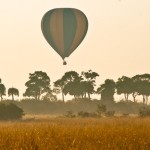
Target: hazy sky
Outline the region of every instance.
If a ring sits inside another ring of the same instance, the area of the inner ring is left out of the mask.
[[[116,80],[123,75],[131,77],[137,74],[150,73],[150,0],[73,0],[0,0],[0,76],[7,89],[13,86],[20,89],[21,95],[25,90],[25,82],[28,80],[29,74],[35,71],[43,71],[47,73],[51,79],[51,85],[67,71],[74,70],[79,73],[82,71],[86,71],[90,69],[97,72],[100,76],[97,82],[98,85],[103,83],[106,78],[112,79]],[[72,55],[67,60],[67,66],[62,66],[62,60],[58,54],[50,47],[44,38],[41,31],[41,20],[44,14],[49,10],[58,7],[70,7],[79,9],[85,13],[89,22],[89,28],[85,39]]]

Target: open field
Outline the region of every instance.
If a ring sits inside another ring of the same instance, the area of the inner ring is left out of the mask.
[[[27,120],[15,122],[0,122],[0,149],[3,150],[149,150],[150,146],[150,118],[127,117],[121,118],[117,117],[115,118],[95,118],[97,119],[90,118],[86,119],[74,118],[60,118]]]

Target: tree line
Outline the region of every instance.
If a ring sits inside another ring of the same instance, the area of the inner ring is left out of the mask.
[[[8,89],[8,96],[12,96],[12,100],[14,100],[14,95],[19,96],[19,90],[16,88],[12,87]],[[0,81],[0,94],[1,102],[3,100],[3,96],[7,95],[6,94],[6,88],[4,84],[3,85],[1,78]]]
[[[112,79],[106,79],[103,84],[99,85],[99,86],[96,90],[96,78],[100,76],[99,75],[98,73],[91,70],[87,71],[82,71],[80,74],[75,71],[69,71],[64,74],[60,79],[56,80],[53,84],[53,88],[51,88],[50,79],[46,72],[38,71],[29,74],[29,80],[25,83],[26,89],[23,95],[26,99],[26,97],[33,98],[36,100],[45,100],[56,101],[57,99],[57,94],[62,94],[62,99],[64,103],[65,99],[65,95],[69,94],[70,95],[74,96],[74,99],[91,99],[91,94],[97,94],[101,96],[100,100],[105,103],[110,103],[114,102],[114,95],[115,93],[119,95],[122,94],[124,95],[124,98],[127,102],[129,99],[129,95],[132,95],[133,99],[133,103],[137,101],[137,96],[142,96],[144,104],[148,104],[148,98],[150,94],[150,74],[146,73],[144,74],[136,75],[132,77],[123,76],[119,78],[116,82]],[[16,88],[12,87],[8,89],[8,96],[12,96],[12,100],[14,100],[14,95],[20,96],[19,95],[19,90]],[[0,94],[1,100],[3,100],[3,96],[6,95],[6,89],[0,78]]]

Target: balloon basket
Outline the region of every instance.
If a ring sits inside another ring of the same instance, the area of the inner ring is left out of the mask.
[[[67,62],[65,61],[63,61],[63,65],[67,65]]]

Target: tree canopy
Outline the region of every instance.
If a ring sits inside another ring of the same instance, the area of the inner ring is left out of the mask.
[[[143,74],[138,74],[132,77],[123,76],[119,78],[115,83],[115,81],[111,79],[107,79],[96,89],[95,90],[96,84],[96,78],[99,77],[99,74],[91,70],[87,70],[89,71],[82,71],[79,75],[79,73],[75,71],[71,71],[65,72],[63,76],[59,79],[55,81],[52,89],[51,90],[50,83],[50,79],[46,72],[38,71],[29,74],[29,79],[25,84],[26,88],[27,87],[23,96],[28,97],[34,98],[36,100],[46,100],[55,101],[59,98],[57,98],[57,94],[62,94],[62,99],[64,103],[66,94],[74,96],[75,99],[91,99],[91,95],[94,94],[100,94],[101,96],[101,101],[106,102],[114,102],[115,100],[114,95],[116,94],[120,95],[124,95],[124,99],[127,101],[132,100],[128,98],[131,95],[133,99],[133,102],[137,102],[137,97],[141,96],[143,98],[143,102],[144,104],[148,104],[148,102],[150,94],[150,74],[147,73]],[[14,100],[14,95],[19,96],[19,90],[15,88],[9,88],[7,92],[8,96],[12,96],[12,100]],[[6,95],[6,88],[1,79],[0,80],[0,97],[2,101],[4,96]]]
[[[114,80],[110,79],[106,79],[104,84],[100,85],[101,86],[97,89],[97,93],[101,94],[101,99],[103,102],[104,103],[110,103],[114,102],[114,97],[116,84],[115,84]]]
[[[0,92],[1,102],[3,99],[3,97],[6,93],[6,89],[5,85],[1,83],[2,80],[0,78]]]
[[[30,72],[29,77],[29,81],[26,82],[25,85],[27,88],[24,94],[24,96],[28,96],[28,97],[32,96],[33,97],[37,100],[40,100],[40,97],[43,93],[51,91],[50,90],[50,79],[48,75],[44,72],[40,71],[35,71],[35,72],[31,74]]]
[[[19,90],[17,88],[11,87],[13,88],[9,88],[8,91],[8,96],[12,96],[12,100],[14,100],[14,95],[19,96]]]

